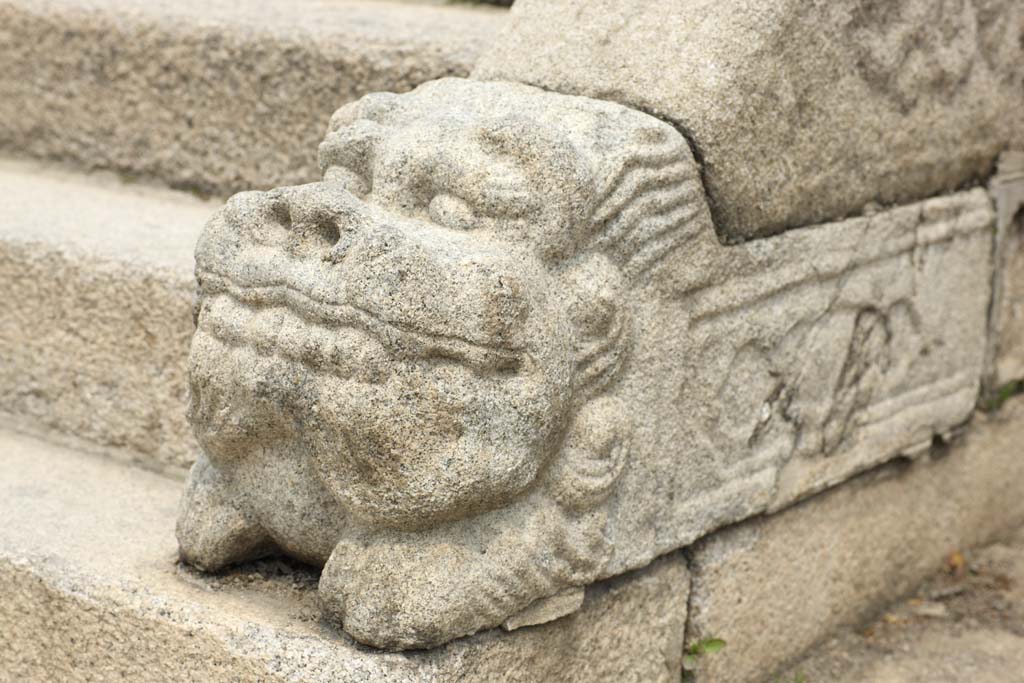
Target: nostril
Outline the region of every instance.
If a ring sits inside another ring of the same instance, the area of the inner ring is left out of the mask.
[[[315,221],[311,227],[312,236],[318,239],[327,247],[333,247],[339,240],[341,235],[339,227],[335,219],[331,216],[324,214],[316,216]]]
[[[286,231],[292,230],[292,218],[289,204],[285,197],[280,195],[272,196],[269,208],[270,218]]]
[[[363,202],[337,184],[321,182],[300,186],[287,196],[291,219],[291,229],[287,240],[289,252],[302,257],[319,257],[326,261],[339,262],[344,256],[356,235],[366,231],[374,222]]]
[[[292,250],[298,254],[309,255],[314,255],[318,254],[326,257],[339,241],[341,237],[342,231],[336,218],[326,211],[311,211],[300,217],[296,216],[295,221],[292,226],[290,241]]]
[[[345,229],[339,234],[330,250],[324,256],[324,260],[334,263],[339,263],[344,259],[351,247],[355,239],[356,232],[351,229]]]
[[[352,216],[341,215],[325,209],[307,213],[296,221],[289,242],[293,253],[305,256],[320,256],[324,261],[337,264],[343,261],[361,232],[366,232],[361,220],[352,220]]]

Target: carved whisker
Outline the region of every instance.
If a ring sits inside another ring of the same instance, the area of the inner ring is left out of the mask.
[[[678,141],[670,140],[656,147],[643,147],[635,151],[635,153],[621,162],[621,167],[603,183],[603,187],[597,194],[597,204],[603,203],[617,188],[624,178],[637,168],[659,169],[671,165],[687,158],[687,153]]]
[[[664,167],[652,168],[642,166],[631,168],[629,172],[603,202],[595,208],[591,219],[596,223],[603,223],[618,215],[633,202],[651,192],[667,187],[682,185],[698,178],[684,161],[677,160]]]
[[[597,246],[604,249],[614,249],[625,251],[636,248],[636,234],[645,233],[649,224],[660,221],[666,216],[676,212],[681,208],[701,206],[699,185],[692,183],[683,186],[670,188],[657,193],[650,194],[636,201],[614,220],[609,225],[598,241]]]
[[[629,262],[624,268],[626,275],[631,281],[635,281],[643,277],[667,255],[679,246],[680,239],[676,237],[671,237],[657,242],[649,242],[645,244],[642,250],[633,255]]]

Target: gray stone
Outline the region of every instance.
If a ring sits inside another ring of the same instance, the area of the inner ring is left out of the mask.
[[[989,176],[998,153],[1024,132],[1024,6],[1017,0],[828,0],[721,0],[716,2],[627,0],[521,0],[512,8],[510,20],[496,44],[482,56],[473,73],[476,78],[525,82],[552,90],[621,102],[664,118],[685,131],[701,157],[715,223],[724,239],[739,240],[863,212],[868,203],[890,204],[925,198]]]
[[[24,429],[74,436],[80,443],[107,450],[156,468],[185,472],[195,459],[196,444],[185,418],[187,354],[191,335],[194,288],[192,248],[201,227],[217,207],[187,195],[138,185],[125,186],[105,177],[84,178],[35,164],[0,162],[0,215],[0,359],[0,416]]]
[[[921,629],[918,640],[897,650],[877,648],[856,661],[843,660],[837,676],[826,678],[812,678],[803,674],[804,668],[792,673],[793,677],[804,675],[804,680],[826,680],[830,683],[937,683],[1008,683],[1019,681],[1024,670],[1024,637],[1010,631],[985,628],[967,630],[932,626],[926,629]]]
[[[1006,384],[1024,380],[1024,213],[1024,151],[1010,151],[1001,156],[998,174],[992,179],[991,190],[997,205],[996,272],[994,286],[989,354],[990,358],[988,382],[990,392],[997,395]]]
[[[173,0],[2,0],[0,12],[0,148],[9,153],[73,162],[86,168],[112,169],[132,177],[153,177],[177,187],[218,194],[316,179],[316,148],[330,114],[341,105],[373,90],[406,90],[436,77],[467,74],[479,53],[489,44],[507,12],[481,6],[336,0],[260,0],[257,11],[249,0]]]
[[[85,682],[127,680],[143,683],[204,682],[413,683],[525,683],[619,681],[678,683],[687,594],[687,572],[680,554],[665,558],[636,573],[588,587],[582,610],[554,623],[507,632],[489,631],[428,652],[384,653],[359,646],[317,618],[314,570],[277,561],[253,564],[219,576],[204,576],[175,563],[174,516],[180,483],[103,458],[75,453],[23,437],[0,433],[0,582],[4,586],[0,609],[0,680]]]
[[[711,636],[727,641],[723,651],[699,659],[698,680],[755,683],[780,680],[770,674],[786,663],[806,655],[842,627],[856,626],[939,570],[952,551],[985,543],[1024,524],[1024,460],[1019,447],[1024,435],[1024,398],[1010,400],[999,414],[977,414],[964,440],[930,458],[887,466],[777,514],[745,522],[700,541],[688,551],[693,580],[687,634],[689,645]],[[883,679],[866,675],[848,680],[874,681]]]
[[[1006,683],[1019,681],[1024,671],[1024,526],[1014,534],[986,547],[966,549],[953,556],[964,564],[950,562],[913,593],[915,597],[887,607],[881,617],[869,625],[861,625],[838,635],[773,680],[827,681],[831,683],[951,683]],[[942,602],[922,600],[922,596],[934,596]],[[958,566],[967,571],[950,571]]]
[[[206,227],[196,249],[201,302],[190,362],[190,417],[203,450],[187,488],[177,532],[185,560],[209,570],[277,550],[325,568],[319,591],[326,613],[360,642],[393,649],[429,646],[499,624],[539,599],[637,567],[733,521],[787,504],[900,454],[915,454],[969,418],[977,397],[984,360],[994,212],[986,192],[975,190],[733,247],[718,243],[689,146],[669,124],[615,104],[551,93],[522,85],[444,79],[402,95],[377,94],[338,111],[320,151],[324,182],[236,196]]]

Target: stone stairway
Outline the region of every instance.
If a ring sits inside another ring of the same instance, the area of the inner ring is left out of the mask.
[[[332,112],[347,101],[376,90],[403,91],[436,77],[465,75],[505,18],[503,10],[467,5],[336,0],[266,1],[254,12],[250,3],[227,0],[178,2],[0,1],[0,114],[0,178],[6,194],[0,202],[0,289],[8,294],[0,306],[0,386],[0,413],[27,430],[52,430],[153,468],[183,471],[194,460],[194,441],[183,417],[185,360],[192,331],[193,249],[199,230],[222,200],[205,202],[196,197],[317,179],[315,150]],[[36,160],[60,160],[64,166],[45,165]]]
[[[665,558],[635,577],[625,577],[588,589],[587,606],[568,620],[510,633],[486,632],[435,650],[415,653],[380,653],[356,644],[321,621],[315,599],[317,573],[306,567],[278,562],[253,563],[219,577],[204,576],[177,563],[174,521],[181,485],[179,481],[19,435],[0,433],[0,578],[5,590],[0,605],[0,680],[7,681],[235,681],[469,681],[522,680],[526,681],[667,680],[665,673],[678,668],[686,600],[686,568],[680,556]]]
[[[257,5],[239,0],[152,2],[145,0],[3,0],[0,9],[0,121],[0,151],[69,162],[81,167],[112,169],[130,178],[151,177],[170,185],[213,195],[307,181],[317,177],[315,152],[329,117],[340,105],[370,91],[404,91],[437,77],[466,75],[505,18],[502,10],[476,6],[347,0],[261,0]]]
[[[82,175],[34,162],[0,162],[0,185],[5,189],[0,226],[0,288],[4,293],[0,309],[0,411],[24,429],[72,435],[85,442],[156,469],[168,468],[180,475],[195,457],[195,445],[182,410],[186,396],[185,370],[189,340],[192,333],[193,265],[192,250],[200,229],[215,207],[188,194],[158,188],[123,184],[115,178]]]
[[[970,226],[972,252],[939,246],[906,259],[949,259],[947,273],[977,282],[994,276],[998,314],[990,322],[986,378],[973,365],[956,368],[969,376],[946,415],[914,414],[913,430],[891,437],[907,445],[902,458],[870,443],[853,465],[824,458],[821,481],[771,489],[776,501],[726,500],[731,524],[707,534],[641,568],[587,586],[582,610],[557,620],[511,631],[490,629],[425,652],[383,653],[353,641],[319,615],[316,570],[287,560],[263,560],[206,576],[178,562],[173,528],[184,476],[199,448],[185,419],[187,356],[194,325],[194,246],[201,227],[231,192],[316,180],[316,150],[332,111],[372,90],[406,91],[435,77],[468,75],[506,23],[506,10],[462,3],[360,0],[233,0],[0,0],[0,283],[0,585],[0,681],[464,681],[679,681],[685,655],[709,640],[724,639],[724,650],[687,662],[701,683],[760,683],[809,653],[832,632],[866,621],[879,606],[904,595],[956,548],[982,544],[1024,522],[1024,465],[1019,445],[1024,437],[1021,324],[1022,238],[1006,202],[1022,196],[1019,157],[1005,157],[1004,184],[963,193],[978,215],[998,216],[994,224]],[[852,221],[813,226],[735,249],[750,261],[733,266],[742,287],[790,276],[801,287],[803,254],[866,225]],[[935,287],[933,319],[963,292]],[[945,215],[941,198],[896,212]],[[490,74],[514,73],[520,64],[502,67],[499,49],[484,63]],[[923,222],[906,229],[915,241],[941,231]],[[983,411],[969,412],[981,380],[988,379]],[[755,269],[770,254],[781,266],[767,275]],[[879,241],[902,235],[882,218]],[[988,254],[991,231],[997,231],[993,264],[973,255]],[[863,240],[846,240],[844,248],[853,255]],[[935,268],[930,283],[949,284]],[[951,218],[951,233],[969,223]]]

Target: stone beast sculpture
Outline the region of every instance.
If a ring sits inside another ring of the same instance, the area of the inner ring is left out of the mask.
[[[611,103],[555,94],[520,85],[447,79],[426,84],[409,95],[372,94],[336,113],[321,151],[322,182],[234,196],[206,227],[196,249],[199,296],[190,364],[191,394],[189,417],[203,451],[191,473],[177,529],[183,559],[207,571],[277,551],[324,568],[319,588],[324,612],[360,642],[391,649],[427,647],[498,624],[537,601],[602,577],[614,550],[605,529],[621,475],[630,462],[631,414],[615,392],[629,368],[634,335],[631,301],[659,260],[700,229],[713,233],[697,170],[685,140],[673,128],[649,116]]]

